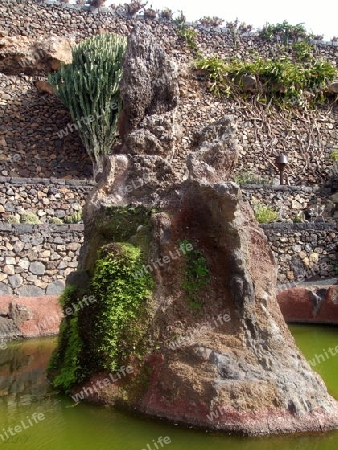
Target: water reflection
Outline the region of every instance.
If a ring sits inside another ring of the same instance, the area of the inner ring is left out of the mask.
[[[124,413],[113,409],[84,404],[75,405],[71,398],[59,396],[52,390],[44,372],[56,343],[56,339],[49,339],[8,343],[8,348],[0,351],[0,449],[3,444],[11,444],[8,448],[22,450],[109,450],[113,449],[124,450],[135,450],[148,449],[147,444],[167,435],[171,440],[170,445],[166,446],[167,450],[238,450],[304,450],[335,450],[338,446],[338,432],[256,438],[245,438],[181,428],[166,423]],[[318,350],[314,345],[312,332],[318,333],[315,344],[323,348],[336,342],[337,330],[321,329],[321,333],[312,327],[298,329],[294,328],[297,342],[303,350],[308,351],[308,357]],[[29,419],[33,425],[11,436],[8,427],[20,426],[22,420],[26,425]],[[320,366],[321,371],[326,368],[331,372],[338,360],[338,356],[327,361]],[[33,414],[44,414],[45,420],[33,422]],[[323,376],[327,382],[327,372]],[[336,378],[332,382],[336,387]]]

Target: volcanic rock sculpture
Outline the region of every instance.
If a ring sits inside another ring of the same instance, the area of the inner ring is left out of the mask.
[[[188,158],[189,178],[183,181],[171,166],[171,150],[179,144],[177,71],[145,27],[139,27],[130,35],[124,69],[123,96],[124,110],[121,122],[122,145],[108,158],[105,175],[88,201],[85,213],[86,235],[80,265],[82,272],[92,273],[98,248],[109,242],[130,242],[145,249],[144,273],[150,273],[154,281],[147,331],[149,350],[139,361],[140,372],[135,369],[133,380],[119,382],[125,393],[123,399],[120,390],[110,384],[90,397],[111,403],[119,400],[143,413],[186,424],[253,435],[273,433],[332,429],[338,426],[338,403],[329,395],[321,378],[313,371],[297,348],[280,312],[276,299],[276,265],[264,233],[260,228],[249,205],[243,201],[239,186],[229,181],[237,155],[235,117],[229,117],[203,127],[194,149]],[[136,214],[126,221],[112,225],[115,210],[135,208],[141,205],[148,215]],[[143,367],[152,368],[142,390],[131,395],[128,389],[138,381]],[[94,325],[86,312],[84,336]],[[135,360],[132,349],[125,362],[132,365]]]

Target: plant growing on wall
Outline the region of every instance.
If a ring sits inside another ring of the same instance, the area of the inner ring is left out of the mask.
[[[309,37],[309,36],[303,24],[301,23],[294,25],[290,24],[285,20],[281,23],[275,24],[271,24],[267,23],[262,29],[259,34],[260,37],[267,40],[272,40],[278,38],[283,41],[284,44],[288,44],[290,40],[294,41],[300,38],[305,38]]]
[[[48,368],[49,374],[52,378],[53,387],[61,391],[68,393],[70,389],[76,382],[81,382],[84,378],[84,373],[81,367],[80,358],[82,347],[82,341],[79,334],[78,317],[78,313],[74,312],[71,316],[65,316],[61,324],[58,341],[58,346],[52,355]],[[70,305],[77,302],[78,289],[71,285],[66,287],[59,300],[60,305],[65,309]]]
[[[317,59],[305,64],[300,62],[296,63],[287,58],[269,59],[258,57],[253,61],[245,61],[237,59],[226,61],[218,57],[212,57],[201,57],[196,60],[195,67],[206,71],[210,81],[210,90],[218,96],[239,93],[246,93],[244,82],[246,77],[251,77],[255,84],[256,95],[262,103],[274,100],[277,104],[307,106],[323,102],[323,92],[327,85],[337,74],[337,69],[328,61]],[[310,99],[306,96],[306,92],[312,92]]]
[[[261,202],[255,202],[253,206],[255,216],[258,222],[264,224],[272,222],[277,220],[278,218],[278,214],[275,210],[268,206],[260,203]]]
[[[133,17],[134,16],[146,6],[148,2],[142,3],[141,1],[137,0],[133,0],[128,4],[129,3],[124,4],[124,9],[127,14],[129,17]]]
[[[93,332],[94,352],[98,353],[98,358],[104,369],[115,371],[131,353],[135,354],[142,352],[146,331],[147,301],[150,297],[153,286],[153,281],[150,275],[143,271],[141,252],[139,248],[127,243],[114,243],[103,247],[96,262],[95,271],[92,281],[93,294],[97,300],[97,307],[94,314],[93,320],[96,325]]]
[[[200,19],[199,20],[199,21],[202,26],[209,27],[217,27],[223,23],[224,21],[224,20],[218,17],[214,16],[213,17],[207,16],[205,16]]]
[[[81,138],[93,164],[94,176],[103,170],[104,157],[110,152],[117,135],[117,124],[121,106],[119,86],[122,76],[122,61],[126,46],[126,38],[113,34],[100,34],[82,42],[73,49],[73,62],[67,65],[63,65],[59,71],[50,75],[49,80],[54,87],[58,96],[69,109],[71,117],[76,124]]]

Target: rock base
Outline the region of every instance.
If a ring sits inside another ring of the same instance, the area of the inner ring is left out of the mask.
[[[62,317],[62,312],[58,302],[58,296],[26,297],[2,296],[0,299],[0,339],[5,341],[20,338],[33,338],[47,336],[57,335]]]
[[[338,324],[338,285],[319,283],[316,284],[312,282],[301,285],[285,290],[278,292],[277,299],[286,322],[311,323]]]

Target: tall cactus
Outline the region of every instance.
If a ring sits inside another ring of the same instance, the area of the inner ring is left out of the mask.
[[[113,34],[100,34],[82,42],[72,50],[73,62],[67,65],[63,65],[59,71],[49,75],[49,81],[55,88],[57,95],[67,107],[74,122],[74,128],[77,129],[93,164],[94,177],[103,170],[103,164],[104,156],[109,153],[117,135],[117,124],[121,106],[119,87],[122,76],[122,61],[126,46],[126,38]]]

